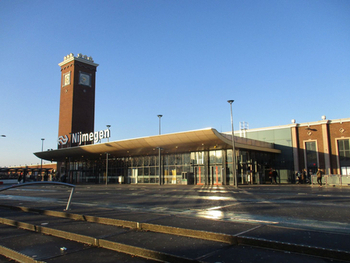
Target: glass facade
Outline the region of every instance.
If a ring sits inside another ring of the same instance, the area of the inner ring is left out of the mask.
[[[88,160],[76,162],[67,162],[62,168],[60,173],[66,177],[66,182],[73,183],[107,183],[118,183],[145,184],[186,184],[209,185],[234,185],[234,180],[232,170],[232,149],[226,150],[218,150],[171,154],[161,154],[159,163],[159,155],[116,158],[109,156],[102,156],[97,160]],[[255,184],[264,183],[266,170],[274,155],[267,153],[236,149],[236,168],[238,180],[238,184]]]
[[[290,183],[294,181],[294,172],[293,174],[294,166],[293,148],[292,141],[292,136],[291,131],[289,127],[285,128],[261,130],[257,131],[247,130],[244,134],[246,138],[262,141],[266,142],[273,143],[275,149],[281,150],[281,154],[276,155],[272,162],[268,161],[265,161],[265,168],[275,168],[279,175],[278,180],[279,178],[280,183]],[[260,179],[265,180],[265,171]],[[262,159],[270,159],[265,157],[261,156]],[[258,153],[263,155],[265,153]]]
[[[162,167],[159,167],[159,156],[149,156],[131,157],[131,164],[128,168],[128,175],[131,177],[129,181],[131,183],[144,183],[159,184],[160,180],[162,184],[180,184],[182,181],[183,172],[184,173],[190,172],[191,162],[190,153],[184,154],[173,154],[161,156]],[[161,178],[159,175],[159,169],[161,169]]]

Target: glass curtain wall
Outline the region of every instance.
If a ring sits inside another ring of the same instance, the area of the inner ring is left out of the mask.
[[[236,168],[237,178],[238,184],[262,184],[268,181],[268,172],[271,166],[273,159],[273,154],[262,152],[252,151],[236,150]],[[232,149],[228,149],[226,152],[226,185],[234,185],[234,181],[232,169]]]
[[[108,183],[118,183],[118,177],[121,176],[125,179],[127,178],[127,173],[126,175],[127,168],[130,164],[130,158],[112,158],[108,159],[108,173],[105,172],[107,168],[106,163],[107,159],[101,158],[98,160],[90,160],[75,162],[71,162],[67,164],[69,168],[68,173],[65,177],[66,182],[71,183],[105,183],[108,175]],[[61,171],[61,175],[63,174],[64,168]]]
[[[78,162],[70,162],[69,165],[69,171],[65,178],[66,182],[74,184],[77,183],[86,183],[93,182],[95,181],[95,177],[91,173],[91,165],[92,163],[85,161],[82,161]]]
[[[163,162],[164,184],[182,184],[182,179],[184,179],[183,173],[189,173],[191,169],[191,162],[190,153],[184,153],[182,154],[177,154],[165,155],[164,158]]]
[[[106,163],[107,159],[103,154],[99,159],[74,162],[67,161],[61,169],[61,176],[65,173],[66,182],[71,183],[100,183],[98,184],[108,183],[118,183],[121,176],[124,183],[143,184],[159,184],[159,155],[117,158],[109,155],[108,162],[108,173],[106,173]],[[232,170],[232,149],[220,150],[206,151],[161,155],[162,184],[186,184],[209,185],[234,185],[234,180]],[[239,184],[257,184],[266,182],[266,175],[271,163],[273,155],[268,153],[243,150],[236,150],[236,170]],[[348,153],[347,145],[343,146],[339,144],[340,151],[343,157],[343,152]],[[341,162],[343,165],[343,158]]]
[[[159,184],[159,155],[154,156],[147,156],[131,157],[131,165],[128,174],[131,178],[130,183],[142,183]],[[183,177],[183,173],[189,173],[191,169],[191,157],[190,153],[185,153],[181,154],[161,155],[162,169],[162,184],[181,184]]]

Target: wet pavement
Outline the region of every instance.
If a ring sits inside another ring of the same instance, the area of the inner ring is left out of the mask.
[[[229,186],[215,187],[181,186],[106,185],[77,185],[69,211],[64,212],[70,190],[60,187],[44,186],[7,190],[0,195],[0,217],[12,220],[17,227],[0,224],[0,245],[17,251],[39,261],[52,262],[117,262],[148,262],[143,253],[160,253],[153,260],[167,261],[224,262],[299,262],[336,262],[341,259],[350,261],[350,228],[348,219],[350,215],[350,188],[320,188],[308,186],[287,186],[283,185],[271,186],[245,186],[235,189]],[[92,237],[101,242],[110,242],[119,248],[115,251],[67,239],[68,233],[72,233]],[[63,231],[63,237],[47,235],[34,232],[41,227]],[[108,219],[125,221],[135,223],[137,227],[100,224]],[[132,247],[142,248],[146,251],[139,254],[121,253],[124,248],[121,244]],[[232,241],[217,241],[209,237],[213,232]],[[64,213],[64,217],[48,216],[43,211],[55,211]],[[34,225],[34,231],[23,230],[19,222]],[[31,211],[13,210],[13,207],[31,208]],[[84,220],[73,220],[75,215],[83,215]],[[0,258],[0,263],[7,259]],[[93,217],[89,223],[88,216]]]

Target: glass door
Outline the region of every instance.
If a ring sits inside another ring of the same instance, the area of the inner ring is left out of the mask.
[[[214,185],[222,185],[222,166],[211,166],[210,169],[210,180],[209,184]]]
[[[205,180],[204,167],[200,166],[196,166],[195,168],[194,166],[194,176],[196,179],[197,185],[203,185],[205,184]]]

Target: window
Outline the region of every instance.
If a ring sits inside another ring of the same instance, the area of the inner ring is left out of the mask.
[[[305,142],[305,155],[307,172],[311,170],[312,173],[316,173],[318,166],[318,158],[316,146],[316,141],[309,141]]]
[[[189,153],[184,153],[183,156],[183,164],[186,165],[190,165],[191,163],[191,154]]]
[[[180,154],[176,154],[175,160],[175,164],[178,165],[182,165],[182,155]]]
[[[341,174],[344,175],[350,175],[350,144],[349,139],[341,139],[337,141],[338,143],[338,151],[339,165],[341,170]]]
[[[216,158],[215,153],[217,152],[213,151],[211,151],[209,152],[210,160],[210,164],[215,164],[216,162]]]
[[[150,160],[149,156],[144,156],[144,166],[149,166],[150,164]]]
[[[233,159],[232,161],[232,149],[228,149],[227,152],[227,163],[232,163]]]
[[[171,165],[175,165],[175,156],[173,153],[172,155],[168,155],[168,163],[166,164]]]
[[[204,152],[196,152],[195,155],[195,159],[197,164],[204,164]]]
[[[215,151],[211,151],[209,152],[210,158],[210,163],[213,164],[222,164],[222,152],[221,150],[217,150]]]

